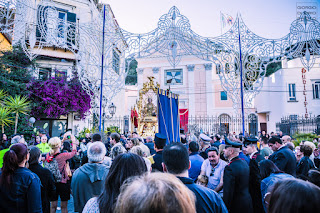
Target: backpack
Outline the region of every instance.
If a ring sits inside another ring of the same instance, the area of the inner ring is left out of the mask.
[[[50,171],[53,175],[56,183],[59,182],[61,182],[62,178],[61,172],[60,172],[59,168],[58,163],[55,158],[56,156],[60,154],[60,153],[57,154],[53,156],[50,156],[48,152],[46,158],[46,159],[44,163],[44,167],[50,170]]]

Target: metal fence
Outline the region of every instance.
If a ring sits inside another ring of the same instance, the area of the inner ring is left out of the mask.
[[[202,132],[210,135],[218,133],[222,135],[234,132],[238,134],[242,132],[242,120],[241,116],[231,116],[227,114],[222,114],[219,116],[189,116],[188,121],[188,132],[198,133]],[[251,114],[245,118],[245,129],[248,133],[253,135],[257,135],[258,131],[258,122],[257,115]]]
[[[104,118],[102,120],[102,130],[106,132],[109,127],[117,127],[120,132],[128,132],[129,130],[129,116],[115,116],[110,119]],[[96,126],[97,129],[99,124],[98,122],[98,118],[96,115],[96,117],[92,122],[91,120],[90,127],[88,128],[92,128],[92,126]]]
[[[280,122],[276,123],[277,132],[278,131],[282,131],[283,133],[284,134],[289,135],[293,135],[297,133],[311,133],[320,134],[320,116],[313,116],[306,118],[303,116],[295,115],[291,115],[289,116],[283,117]]]

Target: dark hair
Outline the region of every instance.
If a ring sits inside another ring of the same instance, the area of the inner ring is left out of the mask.
[[[269,209],[268,213],[290,213],[311,212],[315,212],[319,211],[320,199],[320,188],[313,184],[302,180],[296,179],[287,179],[280,181],[276,182],[271,192],[270,202]]]
[[[109,213],[113,211],[114,205],[118,196],[120,192],[120,188],[124,181],[130,177],[141,175],[148,171],[144,159],[139,156],[135,154],[131,153],[125,153],[117,156],[114,160],[111,166],[108,174],[105,180],[104,189],[98,199],[100,213]]]
[[[94,133],[96,134],[93,134],[92,138],[92,142],[101,141],[101,135],[98,133]]]
[[[189,157],[188,152],[185,146],[184,146],[180,143],[172,143],[172,144],[165,146],[165,147],[163,151],[163,163],[164,163],[166,167],[168,172],[174,174],[179,174],[189,169]]]
[[[26,157],[28,153],[28,150],[26,145],[21,143],[18,143],[11,146],[9,151],[8,151],[4,154],[3,161],[3,166],[1,170],[2,172],[0,179],[0,186],[10,186],[12,178],[12,176],[16,169],[18,169],[19,165]]]
[[[265,136],[264,135],[261,139],[262,143],[264,144],[268,144],[268,138]]]
[[[163,149],[166,145],[166,140],[161,140],[155,139],[155,142],[154,143],[157,149]]]
[[[117,143],[120,141],[120,135],[117,133],[112,133],[110,136],[113,140],[114,138]]]
[[[217,148],[215,147],[211,147],[206,150],[207,155],[208,153],[213,151],[216,152],[217,155],[219,155],[219,152]]]
[[[304,155],[305,156],[310,157],[310,156],[312,153],[312,148],[309,146],[305,145],[301,145],[300,150]]]
[[[271,137],[268,141],[268,143],[275,144],[277,142],[280,144],[282,144],[282,140],[278,137],[272,136],[274,137]]]
[[[318,186],[319,188],[320,186],[320,171],[316,169],[310,169],[308,173],[308,181],[309,181],[314,184]]]
[[[221,141],[219,140],[221,139],[219,135],[215,135],[214,137],[216,137],[217,141]]]
[[[260,171],[261,179],[263,179],[270,176],[272,172],[273,173],[281,173],[281,170],[270,160],[263,160],[259,162],[259,167]]]
[[[38,164],[39,164],[39,158],[41,154],[41,150],[36,146],[31,146],[30,149],[29,154],[30,152],[29,162],[28,160],[29,165]]]
[[[192,140],[189,144],[189,148],[191,152],[198,152],[199,150],[199,144],[197,142],[193,141]]]

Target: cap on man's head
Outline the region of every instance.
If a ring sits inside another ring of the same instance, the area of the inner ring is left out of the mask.
[[[166,144],[167,143],[167,139],[165,135],[158,133],[156,133],[155,136],[154,142],[156,146],[158,149],[162,149]]]
[[[243,142],[245,147],[248,145],[253,144],[257,144],[258,140],[257,138],[244,138],[244,142]]]
[[[210,143],[211,139],[211,138],[206,135],[202,133],[201,133],[199,137],[200,137],[201,140],[205,143]]]
[[[229,137],[225,137],[225,148],[232,147],[236,148],[240,148],[241,149],[242,148],[242,144],[238,142],[234,142],[229,139],[227,138]]]

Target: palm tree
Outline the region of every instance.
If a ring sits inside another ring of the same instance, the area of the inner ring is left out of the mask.
[[[4,107],[0,107],[0,124],[2,128],[2,133],[4,133],[4,126],[9,126],[9,124],[13,124],[14,123],[11,119],[14,117],[10,117],[10,115],[11,111],[8,108]]]
[[[25,96],[16,95],[14,98],[11,96],[9,96],[5,102],[6,106],[10,109],[12,113],[15,113],[15,129],[14,134],[18,133],[17,132],[17,127],[19,115],[19,113],[26,114],[30,109],[30,102],[29,102],[27,97]]]
[[[4,103],[4,99],[5,100],[7,94],[6,91],[0,90],[0,105],[1,107]]]

